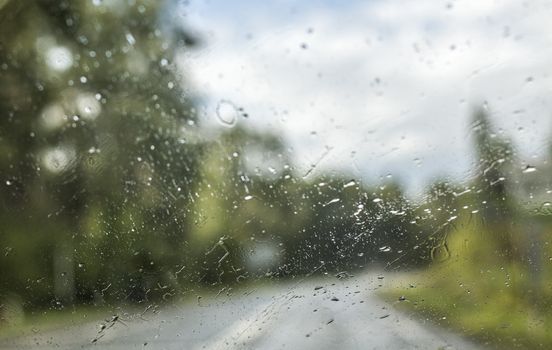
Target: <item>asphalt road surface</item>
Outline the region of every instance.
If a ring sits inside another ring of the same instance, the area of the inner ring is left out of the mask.
[[[259,287],[232,293],[229,297],[225,292],[159,310],[149,309],[140,314],[122,315],[117,319],[109,318],[104,321],[63,328],[55,331],[41,332],[28,336],[0,341],[1,349],[152,349],[189,349],[193,350],[244,349],[337,349],[341,350],[356,349],[476,349],[480,346],[451,333],[421,322],[414,317],[399,312],[376,296],[375,291],[386,281],[376,274],[367,274],[363,276],[339,279],[333,276]]]

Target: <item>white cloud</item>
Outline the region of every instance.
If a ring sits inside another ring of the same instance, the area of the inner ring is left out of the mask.
[[[292,144],[296,161],[300,167],[307,167],[331,146],[333,150],[320,163],[320,167],[349,169],[361,176],[370,177],[392,172],[411,184],[419,183],[438,175],[466,176],[470,163],[468,129],[469,113],[475,104],[487,100],[491,107],[495,121],[511,135],[525,156],[540,149],[552,130],[549,116],[552,111],[552,103],[548,98],[552,89],[552,34],[546,30],[551,10],[543,1],[523,5],[517,2],[484,0],[475,2],[446,2],[378,1],[313,8],[288,8],[281,3],[251,8],[246,18],[236,18],[243,10],[221,10],[218,3],[205,3],[188,9],[191,26],[208,33],[206,49],[192,56],[187,56],[179,62],[192,76],[193,83],[204,96],[208,118],[215,118],[215,107],[220,100],[228,100],[245,108],[251,117],[241,122],[282,132]]]

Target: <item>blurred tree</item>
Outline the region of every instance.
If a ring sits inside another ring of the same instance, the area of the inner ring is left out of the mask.
[[[195,40],[178,26],[168,22],[163,1],[150,0],[116,1],[84,1],[37,0],[33,1],[2,1],[0,7],[0,112],[0,163],[2,223],[0,242],[10,253],[3,254],[0,263],[3,278],[0,287],[2,293],[14,292],[24,296],[25,300],[42,305],[54,295],[59,302],[70,303],[76,299],[90,300],[101,295],[141,299],[158,284],[167,284],[172,275],[161,272],[156,266],[175,266],[182,257],[179,243],[185,236],[181,223],[187,219],[186,205],[196,173],[199,150],[192,137],[197,125],[193,104],[183,91],[183,79],[173,63],[177,55],[195,44]],[[113,287],[100,294],[111,282]]]
[[[480,108],[474,112],[471,126],[473,137],[477,166],[475,184],[478,200],[481,204],[481,214],[485,222],[492,227],[492,231],[496,233],[496,239],[502,253],[507,260],[517,259],[517,245],[512,233],[512,219],[515,214],[515,207],[510,184],[513,178],[512,169],[514,158],[514,152],[510,141],[497,134],[492,125],[486,109]]]
[[[433,261],[440,261],[447,260],[451,255],[448,246],[448,235],[454,228],[461,213],[460,208],[462,203],[468,205],[473,204],[473,197],[470,196],[471,190],[462,188],[445,180],[438,180],[429,186],[425,200],[423,204],[416,208],[417,218],[418,223],[425,232],[424,239],[419,243],[422,247],[423,255],[428,257]]]
[[[279,237],[284,240],[288,232],[293,232],[286,217],[290,211],[288,206],[296,202],[281,191],[286,175],[290,175],[289,162],[282,141],[274,135],[255,131],[240,127],[218,132],[215,140],[207,146],[201,167],[200,179],[194,191],[196,198],[192,207],[195,219],[189,230],[191,234],[190,243],[194,248],[190,253],[195,259],[197,279],[210,284],[235,282],[248,276],[252,269],[246,269],[250,256],[249,252],[254,250],[258,241],[264,242],[266,250],[276,247]]]

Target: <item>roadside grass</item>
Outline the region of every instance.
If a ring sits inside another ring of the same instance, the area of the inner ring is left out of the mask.
[[[0,325],[0,339],[4,339],[28,336],[35,334],[63,328],[67,328],[76,326],[91,322],[100,322],[114,314],[115,308],[111,308],[104,306],[79,306],[71,309],[59,310],[47,310],[30,312],[25,314],[20,322],[5,322]]]
[[[550,281],[546,278],[548,269],[543,267],[538,278],[520,263],[501,254],[492,231],[480,225],[471,223],[462,225],[449,235],[448,245],[451,255],[446,261],[436,263],[424,270],[410,273],[399,279],[388,281],[386,288],[380,291],[380,296],[394,305],[398,310],[413,314],[432,323],[473,339],[491,348],[502,349],[552,349],[552,305],[550,295]],[[542,252],[546,257],[548,248],[544,247]],[[547,257],[545,263],[550,263]]]

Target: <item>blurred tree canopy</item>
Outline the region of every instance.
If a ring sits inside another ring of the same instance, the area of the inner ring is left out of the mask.
[[[11,247],[2,257],[2,283],[0,290],[24,293],[24,299],[41,305],[53,297],[60,302],[91,299],[108,286],[125,297],[139,299],[155,284],[147,277],[156,272],[156,259],[162,259],[165,265],[179,257],[178,242],[183,242],[182,222],[187,218],[186,203],[190,200],[180,193],[190,193],[200,151],[189,136],[197,126],[194,107],[182,90],[183,78],[175,68],[174,59],[179,52],[194,46],[196,41],[179,27],[161,26],[165,3],[158,1],[40,1],[6,1],[0,9],[0,76],[3,82],[0,88],[0,178],[5,179],[0,197],[2,209],[2,247]],[[156,274],[154,279],[167,279]]]

